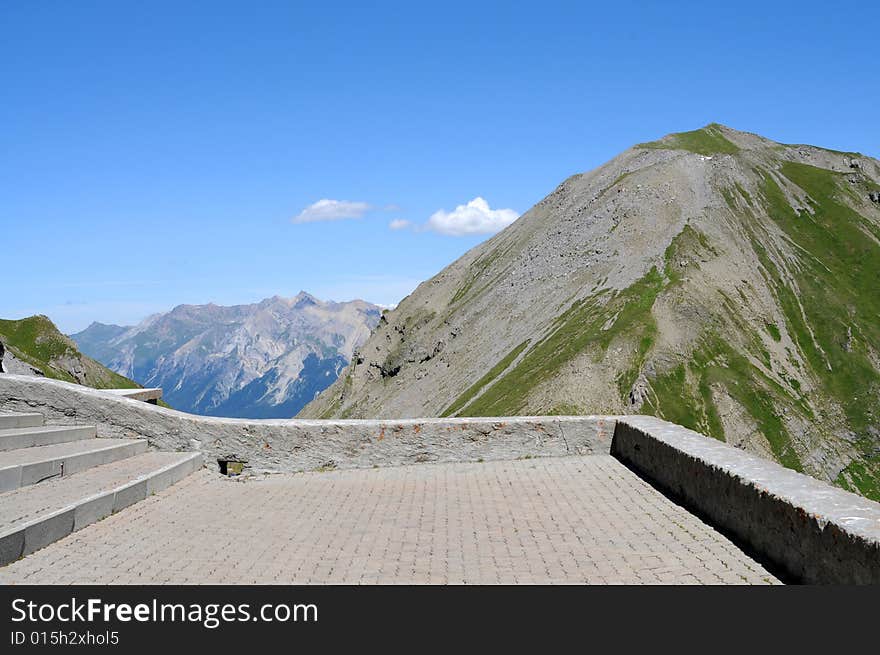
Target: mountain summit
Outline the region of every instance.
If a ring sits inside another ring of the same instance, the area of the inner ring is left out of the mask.
[[[380,308],[360,300],[340,303],[322,301],[303,291],[292,298],[272,297],[255,304],[234,306],[204,305],[180,305],[166,313],[152,316],[133,328],[94,323],[85,330],[72,336],[82,350],[113,369],[147,385],[162,387],[165,399],[175,408],[199,414],[254,418],[290,418],[335,379],[349,361],[355,348],[365,340],[379,319]]]
[[[305,417],[495,416],[518,414],[644,413],[657,415],[875,498],[880,495],[880,163],[866,156],[803,145],[787,145],[715,124],[634,146],[600,168],[571,177],[508,228],[472,250],[424,284],[385,316],[339,380],[300,413]]]

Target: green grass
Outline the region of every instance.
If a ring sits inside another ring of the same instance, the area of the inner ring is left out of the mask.
[[[729,209],[735,214],[739,212],[739,209],[734,198],[732,190],[727,189],[723,188],[719,190]]]
[[[718,255],[717,251],[710,243],[707,236],[687,223],[680,233],[675,237],[667,248],[664,255],[664,272],[671,284],[677,284],[681,282],[683,277],[683,268],[699,267],[695,260],[705,255]],[[685,266],[680,265],[684,262]]]
[[[520,344],[497,363],[479,380],[458,397],[440,416],[445,417],[453,415],[463,408],[478,392],[507,369],[514,360],[521,354],[524,349],[528,347],[530,339]]]
[[[865,434],[868,426],[877,423],[877,395],[880,391],[880,375],[871,362],[869,352],[880,340],[880,296],[877,292],[880,278],[880,246],[865,235],[867,220],[839,200],[844,179],[841,174],[803,164],[786,162],[782,168],[782,174],[809,194],[812,213],[797,213],[788,203],[778,185],[769,175],[765,177],[763,191],[768,210],[776,223],[801,249],[799,265],[795,270],[797,288],[793,289],[782,281],[779,271],[765,258],[765,267],[775,282],[777,294],[785,314],[787,328],[826,394],[836,400],[845,411],[850,427],[860,434]],[[848,326],[855,336],[850,349],[845,347]]]
[[[702,418],[701,403],[690,391],[686,378],[686,368],[684,364],[680,364],[668,372],[654,377],[650,382],[650,395],[644,408],[652,410],[650,413],[659,415],[660,417],[688,428],[701,431]],[[723,440],[723,432],[720,438]]]
[[[616,293],[602,290],[574,303],[557,318],[546,336],[525,352],[521,359],[509,370],[510,362],[503,362],[500,372],[493,371],[461,396],[443,415],[456,413],[472,416],[514,415],[524,407],[533,389],[556,376],[561,368],[580,354],[590,352],[596,360],[601,359],[614,340],[626,340],[634,345],[629,365],[616,380],[620,394],[625,397],[634,383],[648,353],[653,345],[657,328],[651,310],[657,297],[663,290],[680,284],[683,273],[677,262],[687,260],[687,267],[696,266],[694,254],[715,251],[704,234],[687,224],[666,250],[663,273],[654,268],[630,287]],[[485,388],[483,393],[467,404],[477,391]]]
[[[725,137],[717,124],[713,123],[697,130],[671,134],[663,140],[639,144],[635,147],[650,149],[665,149],[684,150],[707,156],[717,154],[736,154],[741,149]]]
[[[655,376],[650,382],[650,390],[648,399],[641,409],[641,413],[649,413],[723,441],[725,436],[722,424],[711,395],[711,390],[706,379],[700,375],[696,386],[688,379],[687,366],[680,364],[669,372]]]
[[[803,467],[777,409],[778,406],[797,406],[796,401],[781,387],[754,365],[747,357],[716,333],[708,331],[702,338],[690,361],[652,379],[649,397],[642,411],[653,414],[721,440],[725,440],[724,430],[710,390],[715,386],[721,386],[748,413],[768,442],[777,461],[794,470],[802,471]]]
[[[874,455],[863,459],[858,459],[851,462],[839,475],[835,482],[839,486],[880,502],[880,456]]]
[[[787,467],[799,471],[803,468],[777,407],[792,404],[792,400],[782,387],[769,378],[746,357],[720,338],[708,336],[705,349],[695,357],[694,367],[701,370],[706,385],[719,384],[724,386],[729,395],[741,405],[755,421],[759,430],[767,440],[777,461]]]
[[[844,202],[854,191],[845,174],[794,162],[783,162],[780,171],[782,176],[808,194],[809,211],[797,212],[790,204],[776,179],[764,171],[761,192],[763,205],[775,223],[797,247],[798,265],[787,267],[788,274],[794,277],[793,284],[781,273],[764,243],[771,243],[752,229],[752,245],[762,264],[763,274],[774,291],[785,318],[786,328],[806,363],[807,373],[820,384],[814,392],[816,399],[829,399],[844,410],[848,428],[854,432],[861,455],[838,479],[837,483],[879,500],[880,466],[872,464],[876,445],[868,430],[879,421],[880,374],[871,361],[871,351],[880,340],[880,299],[877,292],[880,275],[880,246],[865,233],[877,234],[876,227]],[[798,393],[800,385],[789,379],[789,386]],[[847,347],[847,328],[853,333],[852,343]]]
[[[753,205],[753,201],[751,196],[742,186],[739,182],[734,182],[735,189],[737,190],[740,195],[751,208]]]
[[[610,186],[606,188],[603,192],[615,187],[630,175],[631,175],[631,172],[624,172],[615,179]]]
[[[612,296],[609,291],[601,291],[575,303],[556,319],[548,335],[529,349],[516,365],[487,389],[466,408],[467,415],[478,416],[515,415],[525,405],[532,390],[542,383],[555,377],[563,366],[582,353],[594,350],[597,356],[604,352],[612,341],[619,336],[626,336],[646,345],[650,345],[656,326],[649,312],[664,283],[663,277],[655,268],[630,287]],[[603,329],[610,320],[611,325]]]
[[[0,320],[0,332],[7,344],[35,359],[44,362],[69,354],[74,351],[58,332],[54,325],[47,317],[38,315],[19,320]]]
[[[499,247],[473,261],[471,274],[465,283],[456,292],[451,299],[450,304],[454,304],[464,299],[470,292],[476,283],[481,280],[488,269],[501,257],[508,251]]]
[[[776,342],[781,342],[781,334],[778,326],[773,323],[765,323],[765,328],[772,339]]]
[[[589,352],[598,360],[603,357],[611,343],[618,339],[629,340],[634,346],[629,366],[617,380],[622,398],[628,393],[653,345],[656,329],[651,310],[659,295],[672,292],[682,283],[687,270],[698,265],[696,259],[717,252],[705,235],[688,224],[666,249],[664,271],[653,270],[629,288],[615,294],[603,291],[576,302],[558,318],[549,333],[509,368],[515,357],[508,358],[457,401],[454,407],[471,416],[491,416],[518,413],[525,405],[534,388],[557,375],[562,367],[580,354]],[[719,413],[712,399],[712,386],[721,386],[750,415],[766,438],[777,460],[796,471],[803,468],[776,406],[792,407],[802,413],[807,411],[799,399],[754,364],[747,353],[740,352],[725,339],[708,331],[690,360],[654,377],[650,382],[649,398],[643,410],[724,441],[725,435]],[[754,358],[769,368],[770,358],[760,339],[735,314],[731,303],[724,299],[731,316]],[[468,405],[467,401],[481,389],[486,389]],[[560,413],[570,413],[570,407],[558,407]]]

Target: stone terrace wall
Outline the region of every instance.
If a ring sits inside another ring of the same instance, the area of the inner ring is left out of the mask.
[[[797,580],[814,583],[880,583],[880,504],[795,472],[679,426],[648,416],[606,417],[542,417],[381,420],[245,420],[195,416],[68,383],[27,376],[0,374],[0,411],[40,412],[52,424],[96,424],[100,437],[144,437],[158,450],[202,450],[210,467],[219,458],[234,454],[247,459],[254,470],[297,471],[329,467],[348,468],[399,465],[420,462],[447,462],[611,453],[719,528],[728,532]]]
[[[472,419],[362,420],[258,420],[203,417],[159,407],[73,384],[37,377],[0,374],[0,411],[35,411],[43,414],[48,424],[94,424],[100,437],[147,438],[152,447],[162,450],[200,450],[205,454],[206,464],[213,467],[218,458],[233,455],[246,459],[254,470],[297,471],[328,467],[349,468],[398,465],[420,462],[470,461],[609,452],[615,420],[604,417],[531,417]]]
[[[798,580],[810,583],[880,584],[880,504],[761,459],[682,427],[651,417],[618,417],[612,444],[612,454],[631,466],[660,487],[664,488],[718,527],[731,533]]]

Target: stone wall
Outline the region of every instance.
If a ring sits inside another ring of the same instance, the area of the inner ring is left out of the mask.
[[[401,465],[410,463],[468,461],[611,453],[683,504],[797,580],[814,583],[880,583],[880,504],[795,472],[679,426],[648,416],[527,417],[383,420],[251,420],[195,416],[68,383],[29,376],[0,374],[0,411],[40,412],[49,424],[95,424],[101,437],[146,438],[152,447],[162,450],[198,450],[204,452],[206,465],[216,467],[216,460],[230,456],[246,459],[255,471],[285,471]]]
[[[618,417],[612,444],[612,454],[703,516],[712,524],[734,536],[797,580],[810,583],[861,584],[880,584],[880,504],[785,468],[679,426],[651,417]]]
[[[151,446],[164,451],[199,450],[205,454],[206,465],[215,466],[217,459],[232,456],[246,459],[253,470],[298,471],[329,467],[348,468],[400,465],[423,462],[471,461],[579,454],[608,453],[615,422],[607,417],[531,417],[471,419],[362,420],[257,420],[204,417],[179,412],[70,383],[27,376],[0,374],[0,410],[41,412],[49,424],[96,424],[100,437],[146,438]]]

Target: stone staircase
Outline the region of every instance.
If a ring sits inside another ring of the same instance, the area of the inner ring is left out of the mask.
[[[146,440],[98,438],[95,426],[45,426],[41,414],[0,414],[0,567],[172,485],[202,466],[202,453],[166,452],[149,451]]]

